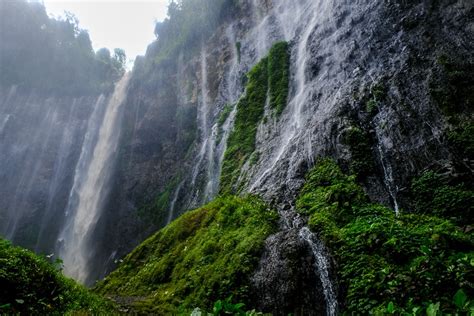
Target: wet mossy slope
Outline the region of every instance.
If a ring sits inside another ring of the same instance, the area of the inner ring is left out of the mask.
[[[262,252],[265,239],[277,229],[277,214],[258,198],[250,196],[242,198],[231,196],[217,198],[212,202],[196,210],[188,212],[146,240],[124,259],[117,270],[107,277],[94,288],[97,292],[114,298],[118,301],[132,302],[132,308],[137,312],[160,314],[173,314],[190,311],[195,307],[208,308],[217,300],[232,296],[235,301],[249,302],[249,278],[255,270]]]

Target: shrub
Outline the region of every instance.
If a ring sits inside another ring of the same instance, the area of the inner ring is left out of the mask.
[[[63,276],[60,271],[60,261],[53,265],[44,258],[37,255],[28,250],[13,246],[6,240],[0,238],[0,314],[14,314],[61,315],[74,312],[101,314],[112,313],[114,309],[112,304],[91,293],[87,289],[70,279]]]

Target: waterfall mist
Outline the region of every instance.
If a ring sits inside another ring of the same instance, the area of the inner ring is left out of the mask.
[[[107,186],[110,180],[110,175],[116,154],[120,132],[118,128],[120,123],[122,104],[126,95],[126,90],[129,77],[127,73],[116,85],[115,89],[106,106],[103,120],[99,120],[89,126],[91,133],[98,132],[96,144],[92,147],[90,142],[85,142],[75,173],[74,182],[70,195],[70,200],[66,213],[66,224],[62,231],[58,242],[59,256],[63,260],[65,273],[82,282],[87,282],[89,272],[88,268],[93,254],[90,237],[101,214],[103,203],[107,193]],[[95,121],[94,113],[91,119]]]

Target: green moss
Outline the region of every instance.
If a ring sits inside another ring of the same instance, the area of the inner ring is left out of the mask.
[[[226,104],[220,114],[217,123],[218,123],[218,127],[222,127],[223,125],[227,120],[232,111],[232,105],[230,104]]]
[[[287,102],[289,87],[289,74],[290,60],[289,47],[287,42],[279,42],[274,44],[270,51],[268,58],[269,92],[270,90],[270,107],[272,107],[277,115],[281,114],[286,106]]]
[[[255,149],[255,140],[258,124],[263,117],[268,85],[267,58],[263,58],[248,74],[248,81],[245,94],[239,101],[237,105],[237,111],[233,130],[230,134],[227,141],[227,149],[225,153],[222,167],[221,186],[221,192],[232,192],[232,186],[237,180],[240,174],[240,169]]]
[[[169,209],[172,195],[176,188],[179,182],[179,177],[175,177],[167,184],[163,191],[158,194],[155,199],[152,203],[146,205],[139,210],[138,214],[145,219],[157,225],[161,225]]]
[[[471,298],[474,293],[472,286],[474,275],[474,257],[472,236],[462,233],[451,221],[434,216],[417,214],[402,214],[397,217],[392,210],[380,205],[370,203],[362,188],[355,182],[355,177],[343,174],[339,167],[331,160],[321,160],[310,173],[297,201],[297,211],[310,215],[309,224],[311,229],[318,232],[325,242],[337,262],[337,277],[340,283],[340,294],[343,305],[342,314],[369,314],[386,308],[391,301],[400,314],[411,313],[414,308],[427,308],[431,302],[439,302],[441,311],[449,312],[462,312],[462,309],[453,304],[452,297],[461,287]]]
[[[258,199],[254,197],[243,198],[228,196],[222,197],[199,209],[188,212],[145,241],[126,257],[118,269],[96,286],[98,293],[127,297],[141,297],[133,306],[137,311],[159,314],[171,314],[191,309],[197,306],[207,309],[218,299],[231,296],[236,300],[251,303],[248,293],[249,277],[257,266],[266,237],[277,229],[277,215]]]
[[[113,313],[114,309],[113,305],[94,294],[72,280],[63,276],[60,271],[60,262],[55,266],[42,257],[20,247],[14,247],[8,242],[0,237],[0,314],[51,315],[62,315],[70,313],[99,314],[108,314]]]
[[[372,115],[376,114],[376,112],[380,104],[387,96],[387,89],[383,82],[379,82],[371,87],[370,90],[370,94],[368,99],[366,102],[365,111]]]
[[[258,125],[263,118],[265,105],[267,100],[267,92],[270,97],[270,104],[279,115],[284,108],[287,101],[288,89],[289,63],[288,44],[284,42],[278,42],[272,48],[268,56],[264,58],[250,70],[247,76],[246,89],[245,93],[238,102],[234,128],[227,141],[227,149],[224,156],[221,179],[221,192],[226,193],[234,192],[233,187],[236,183],[240,175],[241,168],[250,157],[255,149],[255,141]]]

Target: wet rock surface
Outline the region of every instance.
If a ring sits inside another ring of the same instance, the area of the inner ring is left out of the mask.
[[[269,237],[266,242],[265,247],[265,251],[263,255],[258,269],[252,279],[253,286],[252,290],[254,299],[253,303],[256,309],[271,313],[275,315],[286,315],[290,314],[299,315],[324,315],[326,310],[325,301],[322,288],[322,284],[315,273],[315,260],[309,248],[308,244],[301,239],[299,235],[299,229],[295,228],[290,230],[283,231]]]

